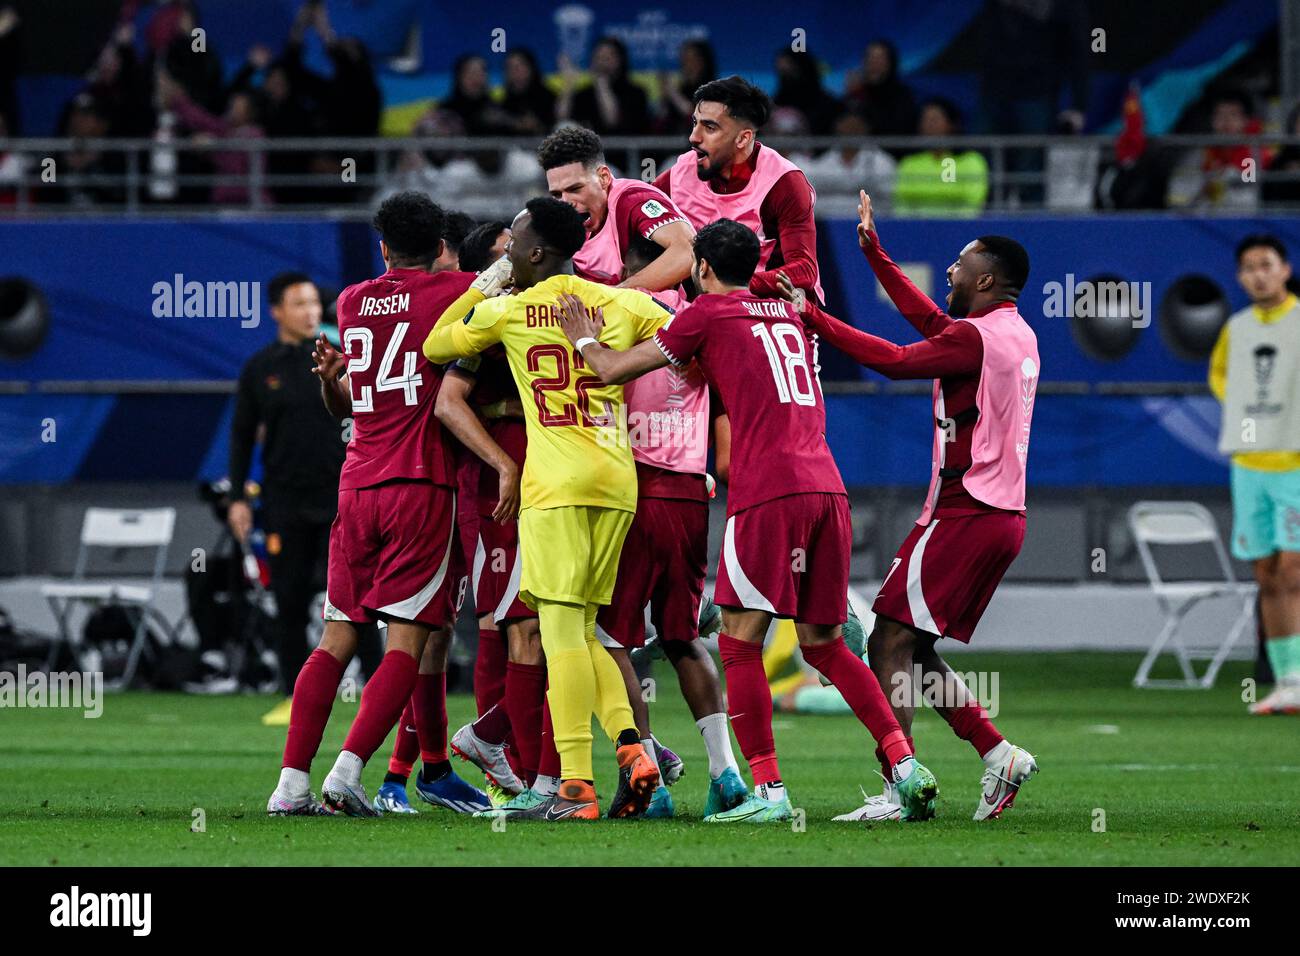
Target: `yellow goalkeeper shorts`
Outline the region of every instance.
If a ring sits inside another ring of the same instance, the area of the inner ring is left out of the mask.
[[[584,606],[588,604],[607,605],[611,601],[623,543],[634,517],[633,512],[595,506],[564,506],[546,509],[524,508],[519,515],[519,545],[522,557],[520,597],[530,608],[536,609],[538,601],[553,601]]]

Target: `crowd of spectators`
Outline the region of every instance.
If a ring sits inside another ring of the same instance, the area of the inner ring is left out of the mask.
[[[58,123],[57,136],[75,138],[152,138],[156,145],[141,161],[140,174],[148,180],[147,201],[188,203],[247,203],[254,198],[264,203],[319,201],[319,190],[290,181],[268,187],[250,184],[252,173],[284,177],[328,170],[337,175],[342,157],[330,151],[184,149],[214,140],[273,140],[286,137],[369,137],[378,135],[384,101],[368,51],[356,38],[335,35],[324,4],[303,3],[278,53],[260,43],[249,50],[240,68],[227,80],[214,38],[205,32],[199,41],[194,32],[201,24],[197,7],[191,0],[169,0],[157,5],[137,31],[141,0],[126,0],[108,40],[90,70],[82,89],[66,104]],[[85,206],[122,200],[123,153],[85,148],[57,156],[58,167],[81,175],[54,182],[41,199]],[[303,63],[308,33],[315,33],[331,65],[328,75],[315,72]],[[17,24],[14,8],[0,1],[0,48]],[[13,110],[4,110],[6,87],[0,84],[0,131],[8,130]],[[203,183],[203,177],[216,177],[214,186]],[[0,157],[0,178],[5,174],[4,157]]]
[[[774,55],[775,86],[768,135],[836,135],[854,142],[826,151],[786,149],[821,193],[855,195],[860,186],[907,215],[977,215],[990,200],[1065,208],[1170,206],[1250,209],[1262,192],[1239,173],[1250,149],[1243,145],[1110,160],[1094,145],[1008,150],[1000,157],[1004,179],[990,183],[990,152],[951,143],[968,133],[1083,133],[1087,90],[1086,59],[1067,38],[1079,35],[1072,5],[1048,2],[1040,18],[1002,4],[989,44],[1020,36],[1015,47],[1033,49],[1039,85],[1010,81],[999,57],[986,58],[998,75],[981,76],[977,111],[972,122],[948,99],[917,97],[901,75],[898,51],[886,38],[872,39],[838,91],[827,87],[819,61],[810,51],[783,49]],[[339,151],[275,149],[282,138],[369,137],[379,135],[384,104],[371,57],[359,39],[334,34],[324,3],[304,2],[279,50],[254,45],[233,77],[225,78],[211,37],[198,49],[191,36],[200,16],[192,0],[162,0],[142,19],[143,0],[126,0],[110,37],[59,121],[58,134],[72,138],[150,137],[156,145],[136,158],[148,202],[284,205],[366,199],[365,190],[322,190],[321,182],[347,186]],[[581,124],[603,135],[685,136],[691,128],[692,91],[720,74],[713,48],[704,40],[683,43],[676,73],[636,74],[620,38],[597,38],[583,67],[562,56],[551,79],[530,49],[514,46],[502,57],[465,53],[452,63],[450,89],[413,123],[412,132],[430,145],[394,157],[385,189],[417,186],[449,198],[474,187],[510,188],[536,182],[537,166],[528,150],[457,149],[437,143],[446,137],[541,136],[563,123]],[[82,175],[42,192],[41,200],[83,205],[123,201],[124,155],[86,147],[59,156],[60,167]],[[1245,136],[1262,128],[1247,95],[1231,89],[1211,95],[1203,109],[1209,132]],[[0,0],[0,139],[10,130],[16,106],[11,73],[17,16],[8,0]],[[1296,174],[1263,189],[1265,199],[1300,201],[1300,148],[1254,157],[1264,168]],[[0,203],[23,173],[17,157],[0,154]],[[313,33],[329,58],[330,72],[317,73],[304,64],[304,47]],[[875,137],[949,139],[948,144],[881,149]],[[186,149],[214,140],[266,141],[262,149]],[[640,175],[631,157],[612,152],[609,159],[626,175]],[[373,171],[374,155],[361,152],[354,159],[358,176]],[[500,60],[503,83],[494,89],[490,67]],[[1300,117],[1291,115],[1288,131],[1300,132]]]

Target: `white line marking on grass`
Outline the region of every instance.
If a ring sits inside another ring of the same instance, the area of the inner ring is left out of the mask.
[[[1161,772],[1191,772],[1222,771],[1228,768],[1229,764],[1116,764],[1111,768],[1122,771]],[[1283,765],[1244,767],[1237,765],[1235,769],[1260,770],[1283,773],[1300,773],[1300,766]]]

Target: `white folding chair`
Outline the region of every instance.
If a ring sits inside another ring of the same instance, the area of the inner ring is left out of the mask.
[[[1213,686],[1220,668],[1243,633],[1253,620],[1256,584],[1236,581],[1229,558],[1212,515],[1203,505],[1192,502],[1160,501],[1138,501],[1128,511],[1128,522],[1154,595],[1165,617],[1164,624],[1134,677],[1135,687],[1150,688],[1206,689]],[[1190,610],[1201,601],[1229,597],[1240,603],[1240,609],[1230,629],[1213,650],[1188,649],[1181,637],[1180,628]],[[1223,579],[1167,582],[1162,578],[1152,553],[1152,546],[1190,546],[1211,544]],[[1167,646],[1176,657],[1183,675],[1182,679],[1151,679],[1149,675],[1154,663]],[[1191,661],[1210,661],[1204,675],[1197,677]]]
[[[72,579],[42,585],[41,594],[47,600],[58,626],[58,634],[52,643],[46,669],[54,668],[61,648],[75,649],[78,643],[71,630],[71,616],[78,607],[92,608],[114,604],[136,609],[138,618],[120,686],[129,686],[135,674],[146,639],[148,621],[154,618],[170,635],[174,630],[152,603],[159,587],[174,529],[176,513],[174,508],[144,509],[108,509],[91,507],[85,512],[80,539],[80,546]],[[119,554],[125,550],[154,550],[152,577],[147,585],[91,582],[85,579],[92,549],[110,549]]]

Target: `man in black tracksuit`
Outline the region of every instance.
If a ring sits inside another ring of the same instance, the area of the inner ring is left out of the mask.
[[[338,481],[347,446],[340,425],[323,406],[311,352],[320,327],[322,308],[318,289],[305,273],[282,273],[270,282],[267,293],[277,328],[277,339],[253,355],[241,370],[232,426],[229,466],[232,499],[228,518],[233,534],[246,542],[254,517],[244,494],[254,446],[261,440],[263,467],[262,493],[263,523],[278,617],[280,678],[286,696],[291,694],[299,670],[308,655],[307,633],[309,609],[313,597],[323,589],[330,526],[336,514]],[[288,710],[282,704],[263,721],[287,724]],[[375,640],[363,638],[362,645],[371,650]]]

